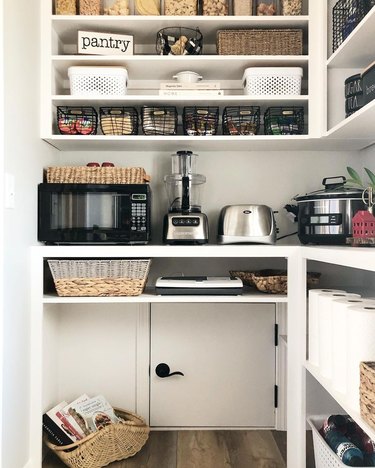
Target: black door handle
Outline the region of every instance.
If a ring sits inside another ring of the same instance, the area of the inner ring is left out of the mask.
[[[161,363],[157,365],[155,369],[156,375],[161,378],[164,378],[169,377],[175,375],[179,375],[184,376],[184,374],[183,373],[179,371],[171,373],[170,372],[170,368],[167,364],[163,363]]]

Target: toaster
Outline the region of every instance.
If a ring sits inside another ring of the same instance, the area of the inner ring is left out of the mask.
[[[276,234],[277,230],[273,210],[269,207],[265,205],[230,205],[222,208],[219,219],[218,228],[218,244],[224,244],[247,243],[276,244]]]

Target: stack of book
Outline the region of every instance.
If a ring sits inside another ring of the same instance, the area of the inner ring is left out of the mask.
[[[160,82],[159,96],[174,96],[185,97],[192,96],[203,97],[207,97],[224,96],[224,90],[220,89],[220,82],[208,81],[202,81],[195,83],[169,82]]]

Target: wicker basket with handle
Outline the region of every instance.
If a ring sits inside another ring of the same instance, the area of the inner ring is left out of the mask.
[[[301,55],[303,52],[303,34],[302,29],[247,29],[245,30],[219,30],[217,33],[217,51],[219,55]]]
[[[361,362],[360,367],[360,410],[362,418],[373,428],[375,429],[375,362]]]
[[[99,167],[77,166],[64,166],[60,167],[48,167],[46,171],[46,177],[47,183],[54,183],[101,184],[142,184],[150,181],[150,176],[146,174],[145,170],[140,167],[132,167],[128,168],[120,167]]]
[[[129,259],[125,260],[47,260],[49,265],[58,295],[64,297],[81,297],[86,296],[97,297],[120,296],[136,296],[142,294],[146,283],[151,261],[148,259]]]
[[[108,425],[98,431],[93,433],[81,440],[69,445],[63,446],[59,446],[52,444],[46,436],[44,440],[47,446],[68,466],[72,468],[100,468],[109,464],[135,455],[145,444],[149,436],[149,428],[141,417],[125,410],[115,409],[116,414],[123,420],[118,423]]]

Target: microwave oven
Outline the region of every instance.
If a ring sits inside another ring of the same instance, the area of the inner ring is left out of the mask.
[[[38,240],[47,244],[145,244],[149,242],[151,231],[151,192],[149,184],[73,184],[43,183],[38,185]]]

